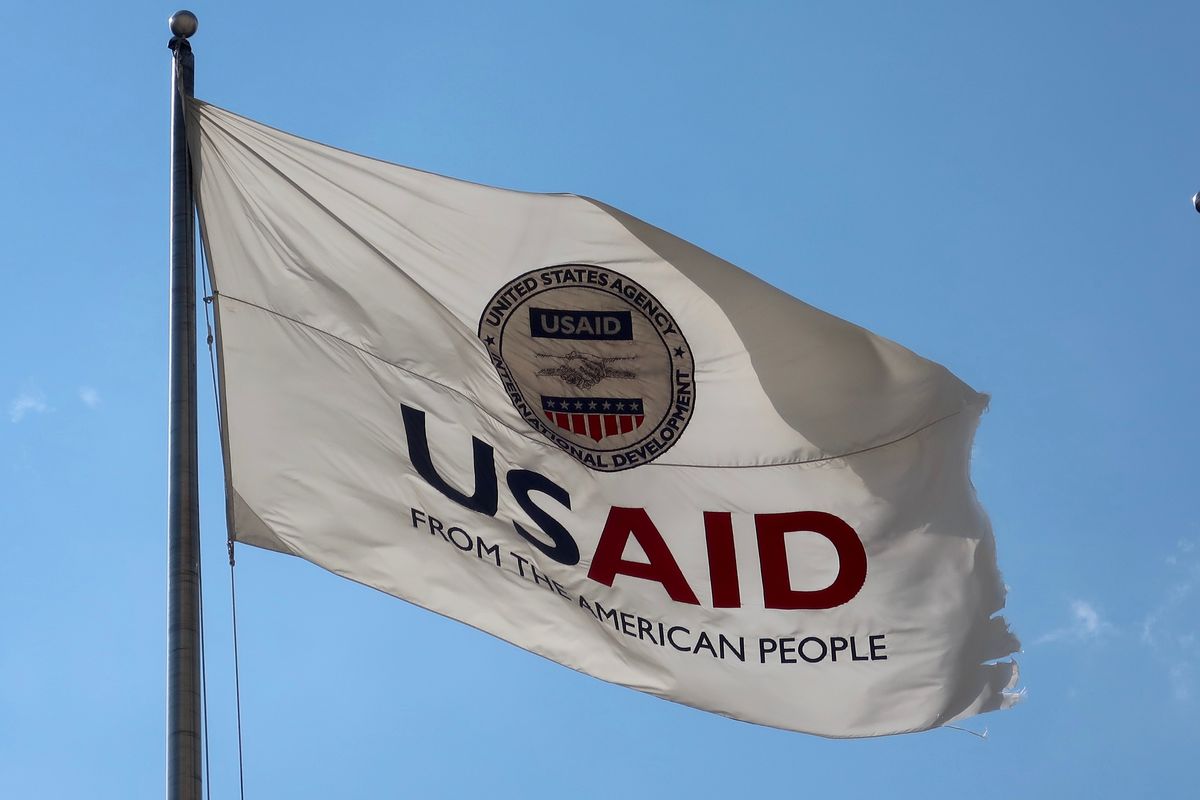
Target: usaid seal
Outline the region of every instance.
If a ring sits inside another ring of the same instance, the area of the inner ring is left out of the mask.
[[[583,464],[595,470],[610,472],[639,466],[660,456],[681,436],[692,414],[695,400],[693,353],[674,319],[661,302],[634,280],[602,266],[566,263],[525,273],[499,290],[484,309],[478,332],[515,407],[532,427]]]

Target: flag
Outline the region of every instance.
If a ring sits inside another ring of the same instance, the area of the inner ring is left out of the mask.
[[[813,308],[689,243],[586,196],[507,191],[393,165],[292,136],[200,101],[189,101],[187,126],[218,325],[222,426],[232,532],[237,541],[298,556],[333,572],[450,617],[589,675],[732,718],[832,737],[870,736],[928,729],[1013,703],[1018,643],[999,613],[1005,601],[990,527],[968,477],[971,440],[987,400],[943,368],[879,336]]]

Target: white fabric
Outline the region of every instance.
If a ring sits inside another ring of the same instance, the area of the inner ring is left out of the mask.
[[[828,736],[870,736],[925,729],[1012,704],[1017,670],[1007,658],[1019,645],[997,613],[1005,603],[990,528],[968,478],[970,442],[986,400],[942,368],[878,336],[812,308],[678,238],[585,197],[509,192],[416,171],[302,140],[196,100],[188,118],[202,224],[217,300],[232,521],[238,541],[300,556],[333,572],[451,617],[590,675],[739,719]],[[770,527],[791,512],[818,512],[853,529],[839,551],[832,534]],[[528,272],[537,286],[524,296],[514,289],[504,323],[487,322],[497,294]],[[831,607],[781,607],[779,592],[803,604],[830,585],[853,595]],[[451,492],[422,475],[413,449],[422,415],[431,466]],[[587,413],[587,403],[629,404],[625,415]],[[855,589],[851,550],[865,552],[866,575]],[[494,467],[472,458],[490,446]],[[494,474],[495,513],[485,495]]]

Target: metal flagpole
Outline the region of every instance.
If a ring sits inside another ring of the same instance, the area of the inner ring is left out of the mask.
[[[171,193],[168,504],[168,589],[167,774],[166,795],[169,800],[202,800],[202,773],[200,716],[200,639],[199,532],[196,391],[196,319],[194,203],[185,124],[183,97],[192,95],[194,83],[193,55],[188,40],[198,29],[197,17],[183,9],[168,20],[172,36],[169,46],[173,53],[171,137]]]

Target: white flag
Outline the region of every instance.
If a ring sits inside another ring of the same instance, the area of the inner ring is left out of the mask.
[[[968,477],[971,440],[986,399],[942,368],[881,337],[806,305],[697,247],[592,199],[501,190],[416,171],[303,140],[197,101],[188,118],[200,210],[218,311],[225,442],[233,528],[238,541],[299,556],[336,573],[446,615],[592,676],[738,719],[833,737],[869,736],[925,729],[1012,704],[1017,642],[998,612],[1005,604],[992,533]]]

